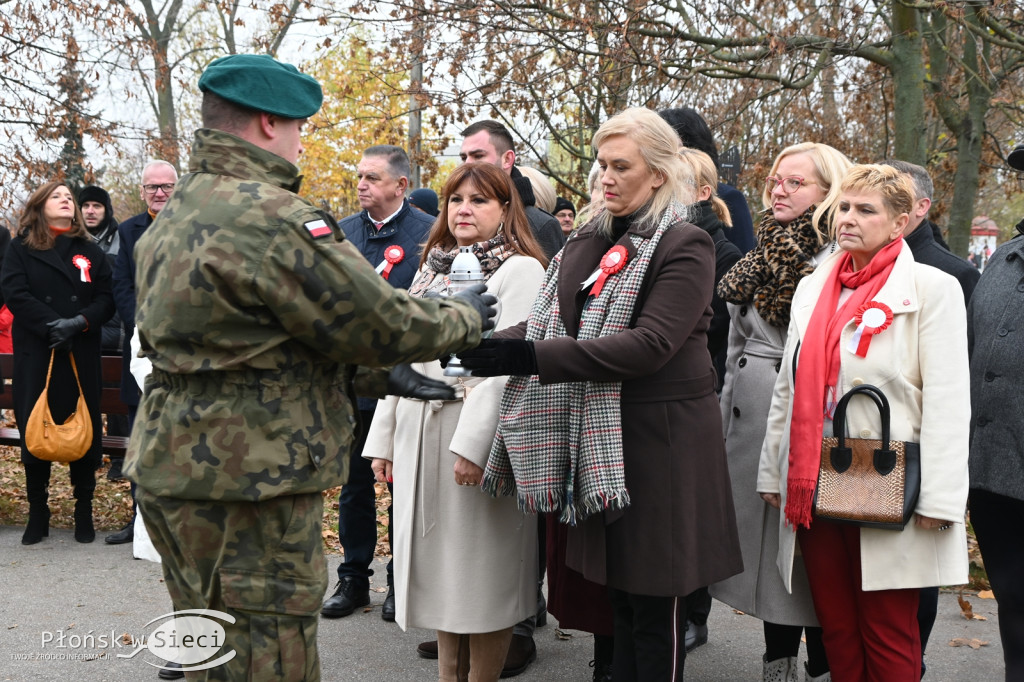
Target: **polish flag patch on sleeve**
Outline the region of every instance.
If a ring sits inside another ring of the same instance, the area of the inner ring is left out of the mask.
[[[329,225],[324,220],[320,219],[320,220],[311,221],[304,224],[307,229],[313,238],[319,238],[331,235],[332,231]]]

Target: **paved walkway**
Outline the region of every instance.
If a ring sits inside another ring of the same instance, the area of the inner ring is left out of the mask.
[[[0,680],[35,681],[79,680],[86,681],[157,680],[156,673],[145,661],[160,662],[146,650],[129,661],[115,656],[132,650],[108,643],[126,633],[140,637],[153,631],[144,624],[172,610],[158,564],[131,559],[131,545],[107,546],[100,540],[87,546],[75,542],[71,531],[51,529],[49,538],[29,548],[20,544],[22,528],[0,527]],[[321,621],[319,644],[324,681],[404,682],[437,680],[436,663],[416,657],[415,644],[434,635],[417,629],[405,633],[378,617],[383,597],[383,568],[378,564],[371,609],[342,619]],[[928,681],[951,682],[974,680],[997,682],[1004,678],[994,601],[970,597],[975,613],[987,619],[968,621],[961,616],[955,592],[940,595],[939,614],[928,651]],[[760,622],[716,602],[709,622],[710,641],[687,657],[686,679],[693,681],[759,681],[763,642]],[[592,637],[575,631],[559,637],[556,624],[550,617],[548,626],[537,631],[538,661],[518,681],[586,682],[591,680]],[[66,644],[74,643],[73,634],[94,642],[83,648],[57,648],[62,633]],[[956,638],[989,642],[978,649],[948,646]],[[338,557],[330,557],[332,591]],[[42,638],[53,637],[45,646]]]

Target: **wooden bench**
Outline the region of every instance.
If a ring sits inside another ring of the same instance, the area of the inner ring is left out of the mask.
[[[128,406],[121,400],[120,391],[122,364],[122,356],[102,356],[101,361],[102,388],[100,406],[102,414],[129,414]],[[10,354],[0,354],[0,373],[5,381],[4,391],[0,395],[0,409],[14,409],[13,385],[10,381],[14,371],[14,356]],[[102,451],[107,454],[121,457],[125,455],[129,439],[125,437],[103,435],[102,440]],[[21,437],[19,429],[4,427],[0,429],[0,445],[21,447]]]

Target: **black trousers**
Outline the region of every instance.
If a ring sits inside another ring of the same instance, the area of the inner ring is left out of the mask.
[[[614,638],[613,679],[617,682],[675,682],[683,680],[685,657],[685,635],[687,612],[685,596],[669,597],[638,595],[610,588],[608,592],[612,607],[614,620]]]
[[[339,538],[344,554],[344,559],[337,569],[339,580],[351,576],[361,589],[369,587],[369,577],[374,574],[370,566],[373,560],[377,539],[377,526],[374,478],[370,460],[364,459],[362,455],[368,432],[374,414],[374,410],[361,410],[362,430],[351,452],[349,466],[349,478],[339,494]],[[388,585],[392,584],[393,559],[387,563]],[[391,506],[388,510],[389,525],[388,530],[389,545],[392,539],[391,528]]]
[[[1004,654],[1006,681],[1024,680],[1024,501],[973,488],[970,492],[970,515],[993,592],[997,602],[1000,636]]]

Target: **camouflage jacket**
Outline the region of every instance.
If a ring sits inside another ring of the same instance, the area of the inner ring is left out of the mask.
[[[425,361],[478,344],[481,319],[470,305],[455,300],[415,299],[387,283],[346,239],[333,220],[296,194],[300,179],[294,164],[220,130],[198,130],[193,144],[189,173],[179,180],[172,197],[135,247],[138,327],[143,350],[153,364],[131,439],[124,472],[152,494],[195,500],[251,501],[322,490],[345,483],[356,423],[354,395],[381,396],[386,388],[386,372],[377,369],[401,362]]]

